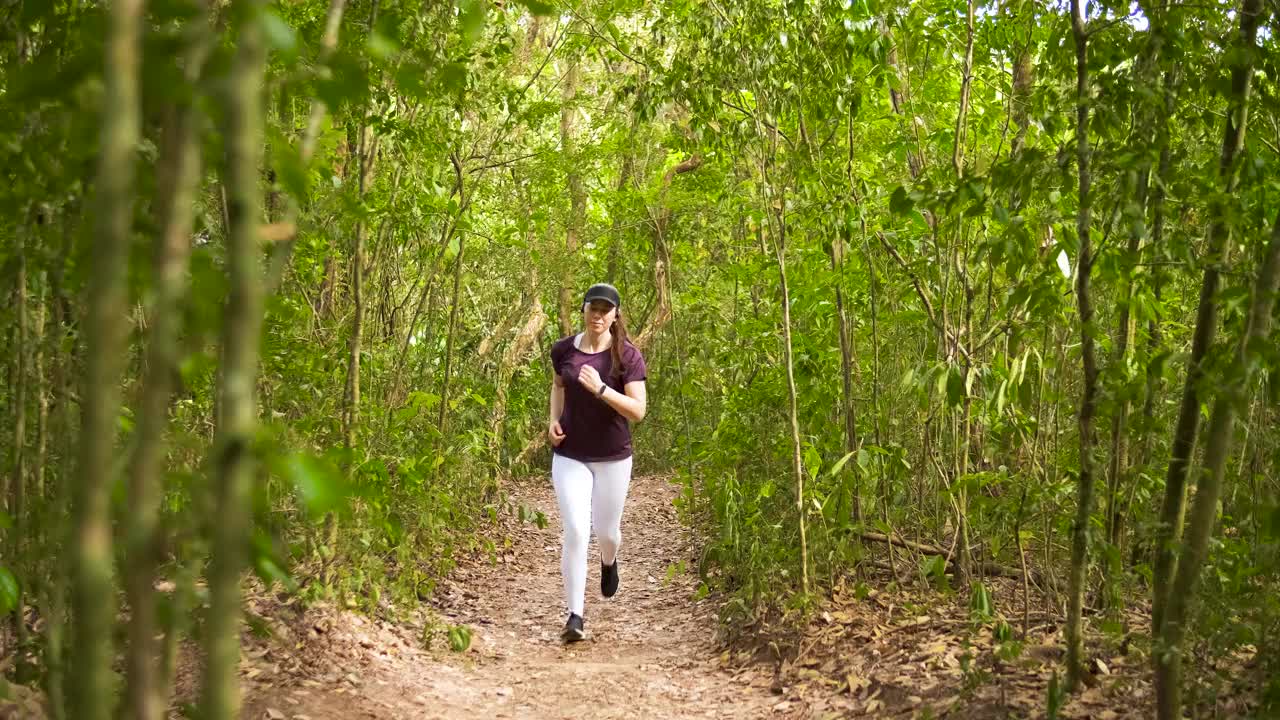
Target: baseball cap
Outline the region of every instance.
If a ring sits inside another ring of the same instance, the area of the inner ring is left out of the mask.
[[[599,283],[589,287],[584,296],[583,303],[589,303],[595,300],[601,300],[609,303],[616,307],[620,307],[620,297],[616,288],[610,284],[604,283]]]

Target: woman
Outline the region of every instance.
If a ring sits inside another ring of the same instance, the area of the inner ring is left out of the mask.
[[[561,339],[552,346],[550,355],[554,376],[550,394],[549,439],[553,447],[552,475],[564,532],[562,542],[562,573],[569,616],[561,637],[568,643],[584,639],[583,616],[589,532],[594,527],[601,554],[601,594],[612,598],[619,585],[617,554],[621,540],[620,526],[632,468],[631,422],[639,422],[646,413],[646,364],[639,350],[629,342],[621,314],[619,292],[609,284],[595,284],[586,291],[582,306],[583,332]]]

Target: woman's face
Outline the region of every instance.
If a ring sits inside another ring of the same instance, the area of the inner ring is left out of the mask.
[[[610,328],[617,315],[617,309],[606,301],[595,300],[584,306],[583,317],[585,328],[596,334],[601,334]]]

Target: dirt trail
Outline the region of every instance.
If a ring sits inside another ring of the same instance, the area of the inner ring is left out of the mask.
[[[516,490],[514,501],[547,515],[544,530],[531,523],[506,527],[512,544],[495,567],[486,562],[463,565],[441,589],[435,602],[442,616],[472,629],[472,647],[467,653],[422,649],[422,627],[374,622],[351,613],[334,614],[293,637],[293,658],[278,639],[246,647],[246,718],[317,720],[324,718],[630,718],[781,717],[788,704],[768,691],[769,678],[756,668],[732,676],[722,669],[713,639],[715,625],[713,601],[693,602],[694,581],[685,573],[668,578],[668,566],[694,554],[670,502],[676,490],[660,477],[635,478],[624,515],[620,591],[608,601],[599,595],[598,554],[592,541],[585,616],[588,641],[562,647],[558,637],[563,623],[559,558],[559,520],[550,483],[532,483]]]

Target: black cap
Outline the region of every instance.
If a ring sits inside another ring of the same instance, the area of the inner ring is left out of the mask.
[[[585,292],[583,303],[584,305],[595,300],[602,300],[611,304],[616,307],[620,307],[620,297],[616,288],[610,284],[604,283],[600,283],[592,286]]]

